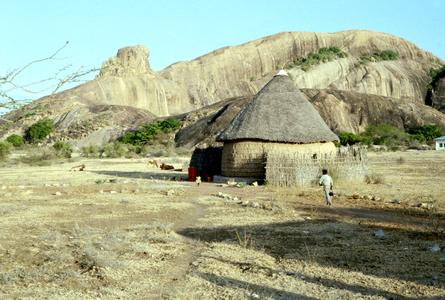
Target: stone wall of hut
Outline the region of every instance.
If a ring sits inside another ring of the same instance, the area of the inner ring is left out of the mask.
[[[331,142],[325,143],[297,144],[251,141],[237,141],[235,142],[225,142],[223,147],[221,169],[223,176],[234,177],[248,177],[264,179],[266,175],[265,167],[267,154],[270,152],[291,153],[298,153],[302,155],[315,155],[317,156],[330,153],[335,153],[336,149],[335,145]]]

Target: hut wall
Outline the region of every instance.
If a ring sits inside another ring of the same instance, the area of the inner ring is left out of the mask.
[[[242,177],[265,178],[265,171],[266,157],[269,152],[292,153],[297,153],[301,155],[311,155],[315,154],[319,155],[324,154],[335,153],[336,149],[335,145],[331,142],[325,143],[297,144],[266,142],[252,141],[239,141],[235,142],[225,142],[223,147],[221,171],[223,176],[234,177]]]

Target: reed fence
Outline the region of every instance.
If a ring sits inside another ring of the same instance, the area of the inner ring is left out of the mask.
[[[296,153],[281,152],[277,151],[269,152],[266,157],[266,181],[272,185],[283,186],[304,186],[316,184],[321,174],[322,169],[327,169],[329,173],[333,178],[334,182],[339,181],[363,181],[368,172],[367,163],[367,153],[366,148],[360,147],[345,147],[338,149],[336,153],[327,154],[303,155]]]

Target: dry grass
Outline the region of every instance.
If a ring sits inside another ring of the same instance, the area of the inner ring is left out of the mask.
[[[442,262],[443,252],[428,251],[435,243],[444,248],[445,229],[443,176],[445,169],[445,157],[435,152],[371,153],[369,170],[384,177],[384,182],[377,185],[336,183],[333,208],[325,208],[320,187],[296,188],[259,187],[231,188],[208,184],[196,185],[150,179],[156,172],[147,168],[145,160],[84,160],[86,172],[69,172],[71,164],[36,167],[25,166],[0,168],[0,289],[0,298],[137,299],[295,299],[307,297],[329,299],[414,299],[419,298],[438,299],[445,294],[445,275]],[[219,191],[259,205],[248,206],[214,197]],[[348,197],[354,193],[379,196],[381,201]],[[373,234],[376,229],[384,229],[385,237],[379,239]],[[428,203],[425,208],[414,207],[419,203]],[[403,157],[405,163],[397,164],[398,157]],[[390,203],[397,198],[401,203]]]

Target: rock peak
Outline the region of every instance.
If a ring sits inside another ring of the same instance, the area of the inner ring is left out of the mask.
[[[141,45],[137,45],[133,46],[125,47],[119,49],[115,57],[110,58],[102,64],[101,70],[98,77],[115,76],[122,77],[138,75],[144,74],[145,75],[152,75],[153,73],[150,67],[149,60],[149,50],[145,46]]]

